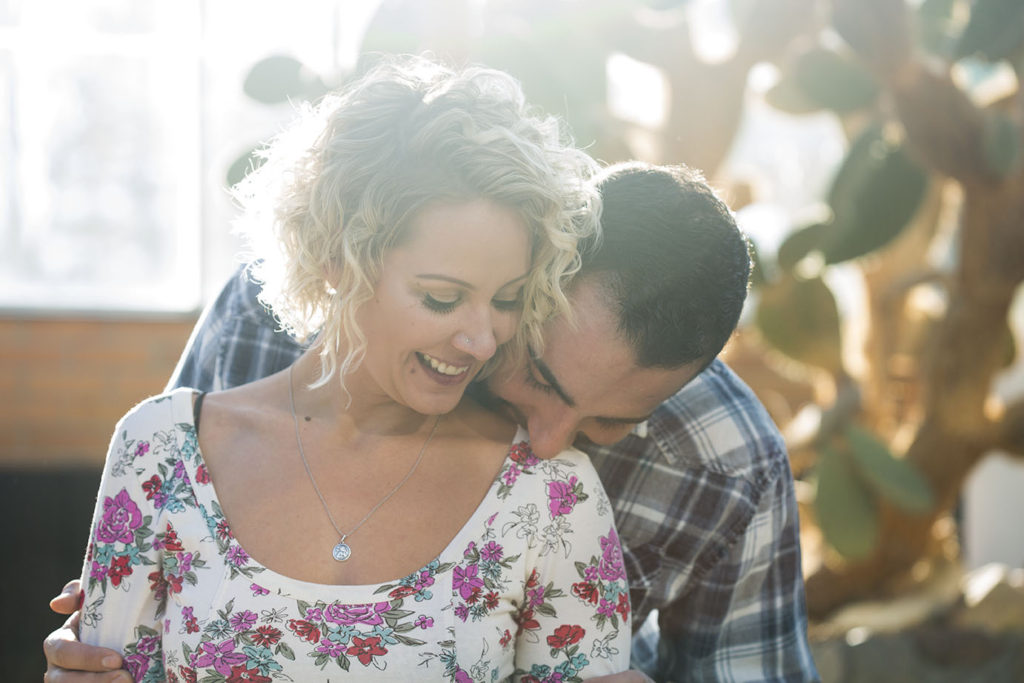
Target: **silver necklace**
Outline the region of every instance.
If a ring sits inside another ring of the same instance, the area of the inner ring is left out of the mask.
[[[341,562],[350,558],[352,553],[350,546],[346,542],[347,537],[353,534],[384,504],[408,481],[417,469],[441,419],[440,414],[436,419],[411,468],[392,490],[376,503],[356,525],[346,533],[341,531],[330,511],[326,501],[318,486],[312,473],[305,455],[301,439],[299,424],[295,408],[293,384],[293,365],[289,369],[289,394],[291,411],[299,454],[310,481],[322,505],[331,524],[340,537],[339,542],[333,547],[332,555],[335,560]]]

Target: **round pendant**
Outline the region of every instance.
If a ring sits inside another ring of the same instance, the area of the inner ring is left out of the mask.
[[[341,541],[335,545],[332,551],[332,555],[335,560],[341,562],[347,560],[351,555],[351,548],[343,541]]]

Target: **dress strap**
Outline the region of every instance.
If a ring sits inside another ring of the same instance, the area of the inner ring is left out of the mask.
[[[198,436],[202,403],[206,395],[206,391],[197,391],[193,403],[193,419],[196,435]]]

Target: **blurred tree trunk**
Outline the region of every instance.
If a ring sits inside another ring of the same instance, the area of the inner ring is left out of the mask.
[[[994,112],[976,108],[953,83],[948,72],[937,72],[914,60],[910,48],[909,25],[903,0],[835,0],[835,26],[886,87],[918,158],[935,171],[958,180],[963,190],[963,208],[958,237],[959,255],[955,272],[946,289],[946,311],[929,343],[921,364],[924,416],[905,457],[918,468],[932,486],[937,502],[930,514],[913,516],[882,501],[880,540],[872,556],[837,566],[824,566],[807,577],[808,612],[819,617],[851,599],[877,592],[887,581],[911,569],[928,551],[935,521],[952,509],[971,469],[989,450],[999,447],[1017,455],[1024,455],[1021,421],[1024,409],[1019,403],[1002,410],[992,407],[992,381],[1007,360],[1009,307],[1024,276],[1024,172],[1018,162],[1014,171],[1003,174],[992,160],[991,132]],[[1022,139],[1020,91],[1008,105],[1015,141]]]

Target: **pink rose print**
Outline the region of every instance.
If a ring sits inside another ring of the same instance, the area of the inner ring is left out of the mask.
[[[325,619],[342,625],[351,625],[359,623],[369,625],[377,625],[385,623],[381,615],[390,610],[390,602],[377,602],[379,603],[345,605],[338,603],[332,603],[325,611]]]
[[[126,489],[122,488],[114,498],[106,497],[103,505],[104,509],[103,516],[96,530],[96,539],[103,542],[112,543],[119,541],[123,543],[132,543],[134,539],[134,530],[142,525],[142,514],[135,502],[130,497]]]
[[[235,652],[235,642],[229,638],[218,645],[211,642],[202,642],[199,646],[199,656],[196,661],[196,667],[208,667],[212,665],[217,672],[224,676],[230,675],[233,666],[246,663],[246,657],[243,653]]]
[[[577,479],[574,475],[569,482],[559,481],[548,482],[548,494],[549,498],[548,505],[550,513],[554,517],[565,515],[570,513],[577,502],[577,497],[573,489],[574,485],[577,483]]]
[[[613,527],[609,532],[609,536],[600,538],[600,544],[602,551],[602,557],[599,563],[598,571],[600,575],[603,579],[611,581],[626,578],[621,547],[616,531]]]

